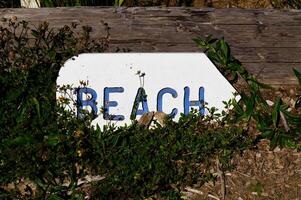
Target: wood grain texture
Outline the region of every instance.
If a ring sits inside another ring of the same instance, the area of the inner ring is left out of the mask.
[[[291,10],[219,9],[171,8],[147,7],[119,8],[107,7],[83,7],[81,8],[53,8],[31,9],[0,9],[0,16],[7,18],[17,16],[19,20],[24,20],[37,24],[43,21],[48,21],[52,27],[61,27],[75,22],[82,26],[87,25],[93,27],[93,31],[92,35],[95,39],[103,37],[105,32],[103,24],[106,23],[111,27],[111,44],[110,51],[114,52],[117,47],[121,48],[129,49],[133,52],[196,52],[200,51],[191,39],[197,36],[203,37],[210,34],[216,37],[223,37],[230,43],[233,54],[243,63],[250,72],[256,75],[261,81],[275,85],[287,85],[298,84],[292,73],[292,67],[301,70],[301,10]]]

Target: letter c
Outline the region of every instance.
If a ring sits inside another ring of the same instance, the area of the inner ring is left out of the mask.
[[[171,94],[173,98],[177,98],[178,94],[177,93],[174,89],[167,87],[162,89],[158,92],[157,99],[157,111],[162,112],[163,112],[163,95],[167,93]],[[178,112],[178,109],[174,108],[173,108],[171,113],[168,115],[171,116],[173,119]]]

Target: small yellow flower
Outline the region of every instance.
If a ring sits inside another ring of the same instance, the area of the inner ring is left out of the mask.
[[[74,132],[74,136],[77,138],[81,136],[82,134],[83,136],[83,131],[79,130],[75,131]]]
[[[42,156],[42,160],[45,161],[47,160],[47,155],[44,153]]]
[[[59,96],[61,97],[58,97],[58,101],[62,103],[66,100],[65,99],[63,96]]]
[[[77,149],[77,154],[80,158],[81,157],[83,153],[83,149],[79,149],[78,151]]]

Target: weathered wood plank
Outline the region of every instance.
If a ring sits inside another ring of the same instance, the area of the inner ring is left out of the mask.
[[[290,63],[292,64],[284,63],[273,63],[273,67],[270,66],[270,63],[256,63],[258,64],[250,63],[246,63],[245,65],[249,70],[249,71],[255,75],[261,80],[268,80],[268,83],[277,86],[295,85],[296,83],[296,78],[292,75],[293,73],[293,68],[295,68],[300,71],[301,71],[301,64],[299,63]],[[273,74],[273,76],[270,75]]]
[[[292,66],[301,70],[301,10],[270,10],[216,9],[208,8],[204,9],[184,8],[160,8],[156,7],[136,8],[86,7],[81,8],[54,8],[32,9],[0,9],[0,17],[9,18],[16,15],[20,20],[25,20],[35,24],[41,23],[43,21],[49,21],[52,27],[58,27],[75,22],[82,26],[87,25],[92,26],[94,31],[91,35],[95,38],[99,38],[104,36],[104,31],[103,22],[108,23],[111,28],[111,51],[115,51],[116,47],[129,49],[134,52],[193,52],[200,51],[191,39],[197,36],[205,36],[212,35],[216,37],[224,37],[231,45],[233,54],[245,65],[250,72],[255,74],[264,82],[276,85],[291,84],[297,83],[292,73]]]

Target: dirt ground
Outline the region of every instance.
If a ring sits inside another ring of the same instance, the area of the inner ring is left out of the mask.
[[[272,151],[269,148],[268,141],[261,141],[257,149],[249,150],[245,151],[242,155],[238,155],[233,159],[233,163],[237,168],[233,171],[225,174],[226,190],[226,194],[225,199],[232,200],[301,200],[301,153],[291,149],[283,149],[277,148]],[[197,200],[202,200],[223,199],[221,193],[221,181],[218,179],[214,186],[212,182],[207,183],[200,188],[195,189],[187,189],[187,193],[185,195],[186,199]]]

